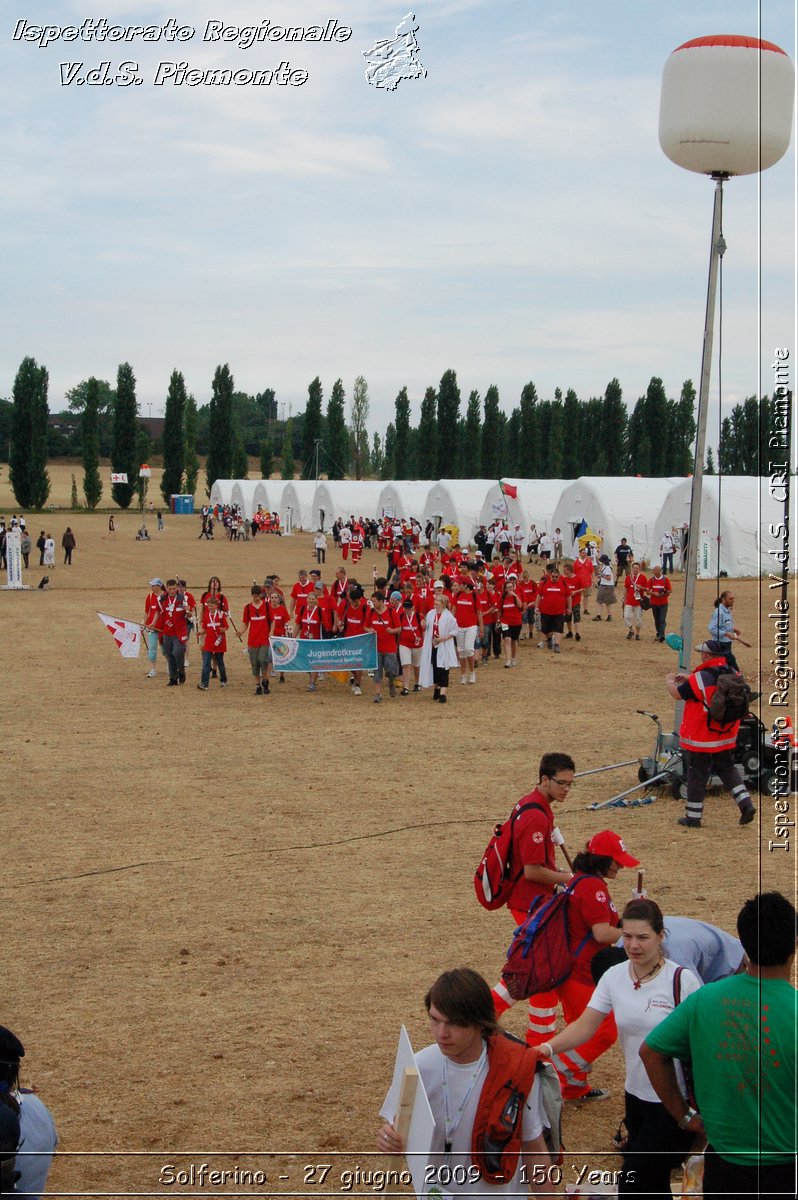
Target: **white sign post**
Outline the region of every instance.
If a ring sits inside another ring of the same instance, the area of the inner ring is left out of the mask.
[[[20,530],[15,528],[6,532],[6,540],[7,583],[2,590],[28,590],[22,581],[22,568],[21,535]]]

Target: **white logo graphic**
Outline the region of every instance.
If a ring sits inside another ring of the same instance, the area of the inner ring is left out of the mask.
[[[365,73],[369,85],[395,91],[400,81],[426,77],[427,71],[418,58],[419,46],[415,35],[419,27],[414,13],[408,13],[396,28],[394,38],[377,39],[370,49],[362,52],[368,63]]]
[[[542,843],[544,839],[544,835],[540,832],[534,832],[532,839],[534,843]]]
[[[290,639],[272,638],[270,642],[273,661],[275,666],[281,668],[290,663],[297,657],[299,647],[299,643],[297,639]]]

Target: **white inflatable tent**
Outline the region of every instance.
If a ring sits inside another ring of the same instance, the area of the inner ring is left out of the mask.
[[[326,480],[318,483],[313,501],[312,512],[314,530],[321,528],[328,532],[336,519],[340,517],[346,522],[351,515],[372,519],[380,516],[379,497],[384,485],[379,480]]]
[[[217,479],[213,484],[211,488],[209,502],[211,508],[217,504],[221,507],[231,504],[232,491],[234,486],[237,481],[226,479]]]
[[[473,536],[480,523],[479,517],[487,493],[493,481],[482,479],[463,479],[461,480],[439,480],[429,490],[421,519],[422,526],[431,519],[437,530],[441,525],[454,525],[458,527],[460,544],[464,547],[473,541]]]
[[[246,520],[250,521],[259,504],[265,509],[267,505],[267,493],[264,480],[247,480],[235,480],[231,492],[231,503],[234,505],[238,504]]]
[[[771,551],[781,551],[784,542],[777,530],[784,517],[784,505],[771,492],[770,479],[751,476],[704,476],[703,481],[698,556],[698,576],[715,578],[720,570],[731,578],[758,576],[763,573],[781,574],[781,564]],[[685,479],[673,488],[662,507],[655,529],[657,549],[664,531],[676,531],[680,534],[689,523],[692,479]],[[793,549],[790,569],[795,570],[795,553]],[[777,531],[775,536],[770,531],[771,526]],[[674,564],[679,565],[678,554]]]
[[[387,511],[391,517],[395,517],[408,519],[413,518],[422,523],[422,518],[427,498],[431,489],[436,482],[432,480],[415,480],[413,481],[393,481],[383,485],[378,502],[378,515],[382,516]]]
[[[676,478],[610,477],[582,477],[565,487],[551,518],[552,526],[561,528],[565,555],[576,553],[575,532],[582,520],[604,539],[602,550],[612,558],[616,546],[624,536],[639,559],[644,558],[648,561],[657,553],[660,539],[656,532],[659,515],[668,495],[681,480]]]
[[[295,530],[300,529],[310,532],[313,528],[313,503],[316,490],[318,485],[316,480],[295,480],[287,481],[281,497],[281,506],[279,511],[284,532],[290,527]]]
[[[506,516],[510,528],[519,523],[526,536],[533,522],[539,531],[553,531],[552,516],[564,489],[570,481],[559,479],[527,479],[505,478],[504,482],[514,486],[518,489],[517,499],[503,495],[498,481],[489,488],[479,516],[479,524],[489,525],[498,518]]]

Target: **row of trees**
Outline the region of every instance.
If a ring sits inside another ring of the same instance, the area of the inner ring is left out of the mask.
[[[122,510],[129,507],[135,495],[142,502],[146,483],[139,476],[139,469],[151,456],[152,438],[140,421],[135,376],[129,362],[118,367],[115,391],[105,382],[92,377],[78,385],[68,395],[70,410],[79,415],[80,451],[83,468],[83,492],[86,508],[95,509],[104,495],[100,471],[101,441],[100,429],[101,411],[109,422],[111,473],[127,476],[127,481],[111,484],[111,498]],[[24,358],[15,378],[11,405],[9,447],[10,482],[17,502],[24,509],[43,508],[50,493],[47,432],[49,414],[47,404],[48,372],[32,358]],[[164,469],[161,491],[166,504],[174,491],[195,490],[199,469],[196,447],[197,409],[193,396],[187,396],[183,377],[177,370],[172,375],[167,396],[163,443]],[[73,505],[78,491],[73,485]]]
[[[354,413],[357,407],[357,382],[353,404],[353,422],[347,432],[343,418],[344,393],[340,379],[334,384],[324,419],[320,379],[310,384],[308,405],[303,416],[302,448],[306,475],[324,471],[330,478],[360,477],[367,457],[371,474],[384,478],[499,478],[506,475],[533,478],[574,478],[585,473],[605,475],[639,474],[655,476],[688,474],[692,466],[691,444],[695,436],[695,391],[689,380],[683,386],[678,400],[668,399],[661,379],[653,378],[631,414],[627,413],[618,379],[610,381],[603,396],[582,402],[571,388],[564,394],[557,388],[553,400],[540,400],[533,382],[523,388],[518,405],[508,414],[503,410],[497,386],[490,386],[483,397],[471,390],[463,413],[456,371],[446,370],[437,388],[428,387],[421,402],[418,424],[413,426],[407,387],[396,395],[394,417],[382,438],[376,433],[371,447],[355,457]]]
[[[206,490],[219,478],[246,478],[251,455],[259,455],[261,475],[268,478],[278,466],[284,479],[294,478],[298,460],[305,476],[404,478],[574,478],[581,474],[662,476],[687,474],[692,468],[695,390],[688,379],[676,400],[667,396],[661,379],[654,377],[629,413],[617,378],[610,381],[603,396],[580,401],[573,389],[555,391],[553,400],[541,400],[532,381],[522,389],[518,405],[507,414],[493,385],[482,395],[472,389],[464,408],[455,370],[445,371],[437,388],[427,387],[415,426],[406,386],[395,396],[394,417],[383,434],[368,436],[369,392],[364,376],[355,379],[347,417],[347,395],[341,378],[335,381],[325,407],[320,377],[310,383],[305,411],[280,422],[273,388],[252,396],[237,391],[227,363],[214,371],[210,402],[199,409],[179,370],[173,371],[167,391],[162,441],[164,502],[175,492],[195,493],[199,470],[198,454],[206,453]],[[116,386],[92,377],[67,392],[68,414],[75,426],[84,470],[83,492],[87,507],[95,508],[102,498],[99,456],[110,456],[113,472],[127,474],[129,482],[112,484],[112,501],[126,509],[139,489],[138,467],[151,456],[154,446],[140,419],[133,368],[126,362],[118,368]],[[49,495],[48,372],[32,358],[24,359],[16,376],[12,403],[0,402],[0,437],[9,447],[10,475],[17,502],[24,508],[42,507]],[[718,440],[718,469],[727,474],[767,474],[768,438],[772,433],[773,400],[750,397],[723,421]],[[707,472],[714,473],[716,467],[711,447],[707,456]]]

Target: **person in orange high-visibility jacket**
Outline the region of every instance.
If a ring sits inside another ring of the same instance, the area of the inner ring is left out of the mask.
[[[679,733],[680,743],[686,763],[687,799],[685,816],[678,819],[678,824],[690,828],[701,828],[706,787],[711,774],[716,774],[731,794],[740,811],[739,824],[744,825],[753,821],[756,810],[733,758],[740,724],[739,720],[719,728],[709,717],[708,707],[716,690],[719,670],[729,668],[722,646],[716,640],[708,640],[695,648],[701,655],[701,663],[688,675],[670,672],[665,679],[667,690],[675,700],[685,700],[684,713]]]

